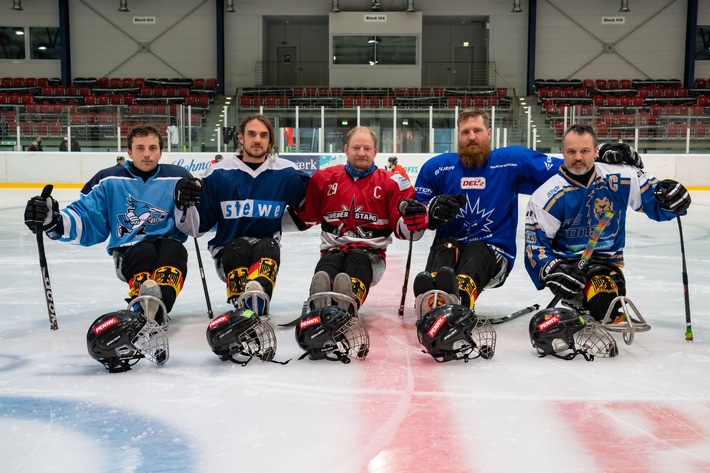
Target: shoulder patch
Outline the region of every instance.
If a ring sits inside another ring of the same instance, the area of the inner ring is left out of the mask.
[[[398,185],[399,186],[399,190],[402,191],[412,187],[412,186],[411,182],[402,176],[398,174],[394,174],[389,178],[395,181]]]

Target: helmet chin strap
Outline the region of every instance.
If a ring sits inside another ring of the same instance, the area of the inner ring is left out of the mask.
[[[560,355],[554,352],[551,355],[558,358],[566,360],[570,360],[574,359],[578,355],[582,355],[586,361],[594,361],[594,354],[588,354],[584,351],[579,349],[575,349],[572,353],[568,353],[567,355]],[[539,357],[543,357],[547,355],[542,355]]]
[[[228,359],[234,363],[239,364],[245,367],[255,356],[251,354],[243,351],[236,355],[243,355],[248,357],[245,361],[239,360],[231,353],[227,359]],[[289,363],[291,360],[290,358],[288,361],[282,362],[274,360],[267,360],[270,362],[278,364],[285,365]]]
[[[346,365],[351,362],[350,358],[346,355],[337,350],[334,350],[330,348],[325,349],[321,349],[313,350],[303,353],[297,360],[301,360],[307,357],[312,354],[316,354],[317,355],[322,354],[322,357],[318,357],[315,359],[324,359],[328,361],[339,361]],[[284,364],[288,363],[288,360],[286,363],[282,363]],[[333,356],[328,356],[332,354]]]

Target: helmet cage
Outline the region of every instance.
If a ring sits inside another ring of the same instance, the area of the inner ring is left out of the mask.
[[[266,321],[262,321],[255,313],[246,308],[240,308],[226,313],[209,323],[207,331],[207,339],[214,353],[218,355],[223,362],[229,360],[235,363],[245,365],[255,356],[263,361],[272,361],[276,352],[276,337],[272,327]]]
[[[597,322],[588,322],[583,329],[574,334],[574,342],[577,347],[588,356],[592,358],[596,357],[607,358],[617,357],[619,353],[617,345],[610,332],[602,325]]]
[[[463,306],[450,304],[437,307],[429,312],[417,321],[417,330],[419,342],[424,346],[425,352],[432,356],[437,362],[446,362],[454,360],[463,360],[467,362],[480,356],[487,359],[492,357],[495,351],[496,334],[490,323],[485,319],[478,319],[473,311]],[[435,325],[441,325],[438,329],[434,330]]]
[[[347,364],[352,357],[363,361],[369,352],[369,335],[363,322],[337,306],[327,306],[322,308],[316,309],[301,317],[296,327],[296,338],[299,345],[305,352],[299,359],[307,357],[312,360],[318,360],[325,359],[331,361],[340,361]]]
[[[92,324],[87,334],[87,342],[90,355],[106,367],[110,373],[127,371],[143,357],[160,366],[166,362],[169,356],[167,337],[163,328],[153,320],[148,320],[141,313],[125,310],[103,315]],[[108,327],[101,329],[102,324],[110,323]],[[110,346],[118,342],[117,346]]]

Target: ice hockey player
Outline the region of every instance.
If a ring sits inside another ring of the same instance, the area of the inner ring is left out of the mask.
[[[91,246],[108,240],[107,251],[114,259],[117,277],[129,285],[128,302],[140,295],[159,297],[169,313],[183,285],[187,274],[187,252],[183,244],[187,237],[177,229],[173,216],[174,206],[172,196],[176,181],[191,175],[185,168],[168,164],[159,164],[162,155],[163,139],[159,131],[151,126],[140,126],[131,130],[127,137],[129,161],[122,166],[113,166],[100,171],[85,184],[78,199],[60,211],[58,202],[50,196],[45,199],[37,195],[28,201],[25,211],[25,223],[34,233],[40,227],[51,239],[70,242],[84,246]],[[139,309],[147,318],[166,325],[168,320],[159,303],[145,298]]]
[[[625,295],[625,281],[622,271],[627,207],[640,212],[657,221],[666,221],[685,214],[691,202],[690,195],[683,185],[673,180],[660,181],[637,167],[623,164],[612,165],[595,161],[597,138],[591,126],[575,124],[565,131],[562,140],[563,167],[533,194],[528,205],[525,223],[525,266],[537,289],[548,287],[554,294],[571,303],[573,307],[588,310],[593,319],[603,322],[629,323],[628,314],[607,314],[611,305],[619,305],[620,301],[617,297]],[[578,272],[576,264],[600,218],[609,210],[614,215],[601,235],[585,273]]]
[[[491,132],[488,113],[481,109],[465,109],[457,117],[458,137],[458,153],[446,153],[433,157],[422,166],[415,184],[418,201],[428,204],[429,228],[437,231],[429,254],[425,269],[416,276],[414,283],[415,296],[437,289],[456,297],[447,301],[436,300],[426,301],[422,313],[443,302],[456,302],[460,298],[461,304],[472,309],[481,291],[502,285],[513,266],[516,252],[516,233],[518,210],[518,193],[530,194],[556,172],[562,160],[519,146],[512,146],[491,151]]]
[[[195,178],[182,179],[176,185],[174,198],[179,229],[196,238],[216,226],[216,235],[209,241],[208,246],[216,265],[218,275],[226,284],[227,300],[239,308],[245,304],[260,315],[267,315],[269,301],[273,291],[280,264],[280,241],[282,233],[282,219],[285,214],[290,223],[290,218],[285,210],[287,205],[297,207],[304,199],[309,176],[296,168],[293,162],[274,156],[274,131],[268,118],[260,113],[246,117],[240,122],[238,136],[242,151],[233,159],[224,159],[209,167],[201,181]],[[252,298],[243,299],[248,293],[259,294],[255,304]]]
[[[392,242],[392,235],[400,239],[420,240],[427,223],[426,208],[414,199],[414,191],[410,182],[401,176],[376,167],[374,161],[377,151],[377,140],[375,135],[368,127],[355,127],[347,133],[344,149],[348,163],[319,170],[313,175],[308,187],[305,203],[296,213],[302,224],[301,229],[321,224],[321,257],[315,268],[311,286],[311,295],[331,291],[354,299],[355,307],[348,307],[351,311],[359,309],[365,300],[371,286],[377,283],[384,275],[386,247]]]

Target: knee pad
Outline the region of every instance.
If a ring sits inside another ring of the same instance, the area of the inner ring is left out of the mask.
[[[485,288],[488,284],[499,272],[500,263],[496,256],[496,253],[487,245],[480,241],[474,241],[467,244],[463,249],[459,263],[456,269],[458,274],[462,274],[467,275],[473,278],[480,289]]]
[[[221,252],[221,261],[224,273],[228,274],[237,267],[248,267],[252,262],[252,246],[248,241],[242,238],[238,238],[227,243]]]
[[[352,278],[354,278],[362,282],[368,289],[373,282],[373,269],[371,260],[367,251],[362,249],[354,248],[349,251],[345,259],[345,272]]]
[[[280,263],[280,247],[278,242],[272,238],[261,238],[252,245],[252,259],[251,263],[263,258],[267,258],[275,261],[277,265]]]
[[[437,272],[441,267],[446,266],[453,268],[456,268],[459,259],[461,248],[460,244],[453,238],[445,238],[440,241],[431,247],[426,266],[426,270],[433,273]]]
[[[146,272],[150,274],[153,273],[158,255],[158,249],[155,242],[140,242],[122,251],[121,267],[121,271],[126,281],[130,281],[137,274]]]

